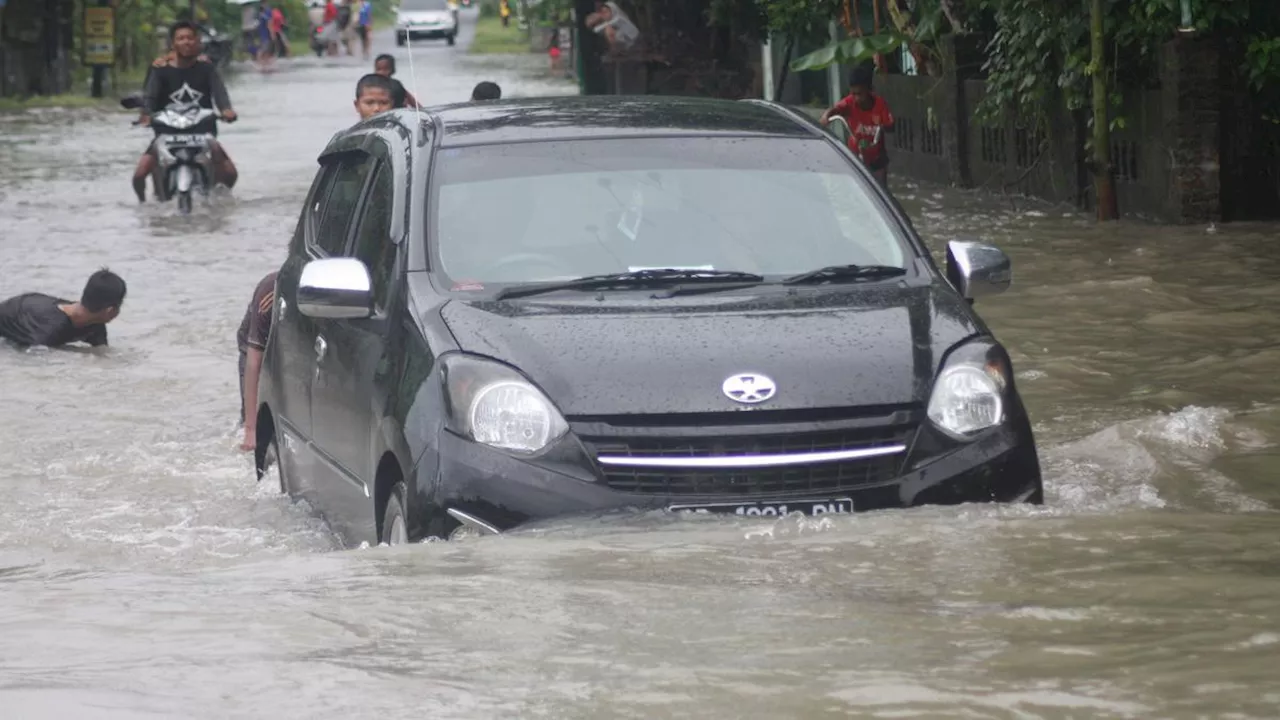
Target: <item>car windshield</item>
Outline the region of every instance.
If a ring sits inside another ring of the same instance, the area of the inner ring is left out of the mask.
[[[448,9],[447,0],[403,0],[398,8],[402,11],[439,11]]]
[[[540,142],[441,149],[437,155],[430,202],[432,267],[449,288],[475,290],[494,285],[532,283],[659,268],[737,271],[762,275],[769,281],[828,266],[853,264],[904,267],[911,254],[899,227],[844,158],[821,139],[697,137]]]

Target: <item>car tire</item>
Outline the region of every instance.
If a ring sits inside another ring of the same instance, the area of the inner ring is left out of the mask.
[[[405,499],[407,495],[407,489],[405,483],[399,481],[392,489],[383,513],[379,543],[391,546],[400,545],[409,543],[405,510]]]
[[[446,41],[448,46],[454,46],[456,41],[456,34],[451,34],[446,37]]]
[[[258,458],[258,481],[261,482],[265,477],[277,485],[281,494],[290,495],[290,485],[280,449],[278,438],[273,434],[260,458]]]
[[[1026,498],[1024,502],[1028,504],[1037,505],[1043,505],[1045,501],[1044,498],[1044,493],[1043,480],[1039,480],[1030,494]]]

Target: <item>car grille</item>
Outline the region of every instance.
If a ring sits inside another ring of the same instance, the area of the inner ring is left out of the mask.
[[[830,430],[754,428],[751,433],[736,434],[731,427],[720,431],[724,434],[705,435],[705,427],[690,427],[689,435],[674,428],[611,428],[605,433],[598,423],[577,432],[593,458],[680,459],[743,458],[863,450],[909,445],[916,422],[897,416],[894,423]],[[612,489],[626,493],[675,495],[796,496],[837,492],[889,482],[899,473],[905,451],[868,457],[772,467],[644,467],[599,463],[604,482]]]

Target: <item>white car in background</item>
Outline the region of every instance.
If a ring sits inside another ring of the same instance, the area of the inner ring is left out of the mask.
[[[444,38],[448,45],[454,46],[459,26],[457,11],[448,0],[402,0],[397,11],[396,26],[396,41],[398,46],[405,46],[409,40]]]

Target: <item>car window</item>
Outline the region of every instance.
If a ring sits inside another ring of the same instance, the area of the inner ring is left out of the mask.
[[[446,0],[403,0],[399,7],[400,11],[414,12],[423,11],[442,11],[450,9]]]
[[[314,246],[330,257],[345,255],[350,225],[367,178],[374,164],[374,160],[365,154],[357,157],[345,157],[337,162],[324,204],[320,208],[315,227]]]
[[[393,204],[394,185],[391,169],[383,163],[376,171],[356,234],[354,255],[368,266],[372,279],[375,308],[385,309],[396,258],[396,246],[389,237]]]
[[[433,266],[455,283],[512,283],[568,278],[654,267],[682,267],[745,271],[779,277],[831,265],[870,264],[906,267],[911,253],[902,230],[844,156],[821,139],[746,138],[646,139],[532,143],[455,149],[441,153],[431,200]]]
[[[310,204],[305,209],[305,217],[307,224],[307,230],[313,237],[319,226],[322,215],[328,195],[332,187],[333,180],[338,170],[337,163],[321,167],[314,185],[314,190],[310,196]]]

